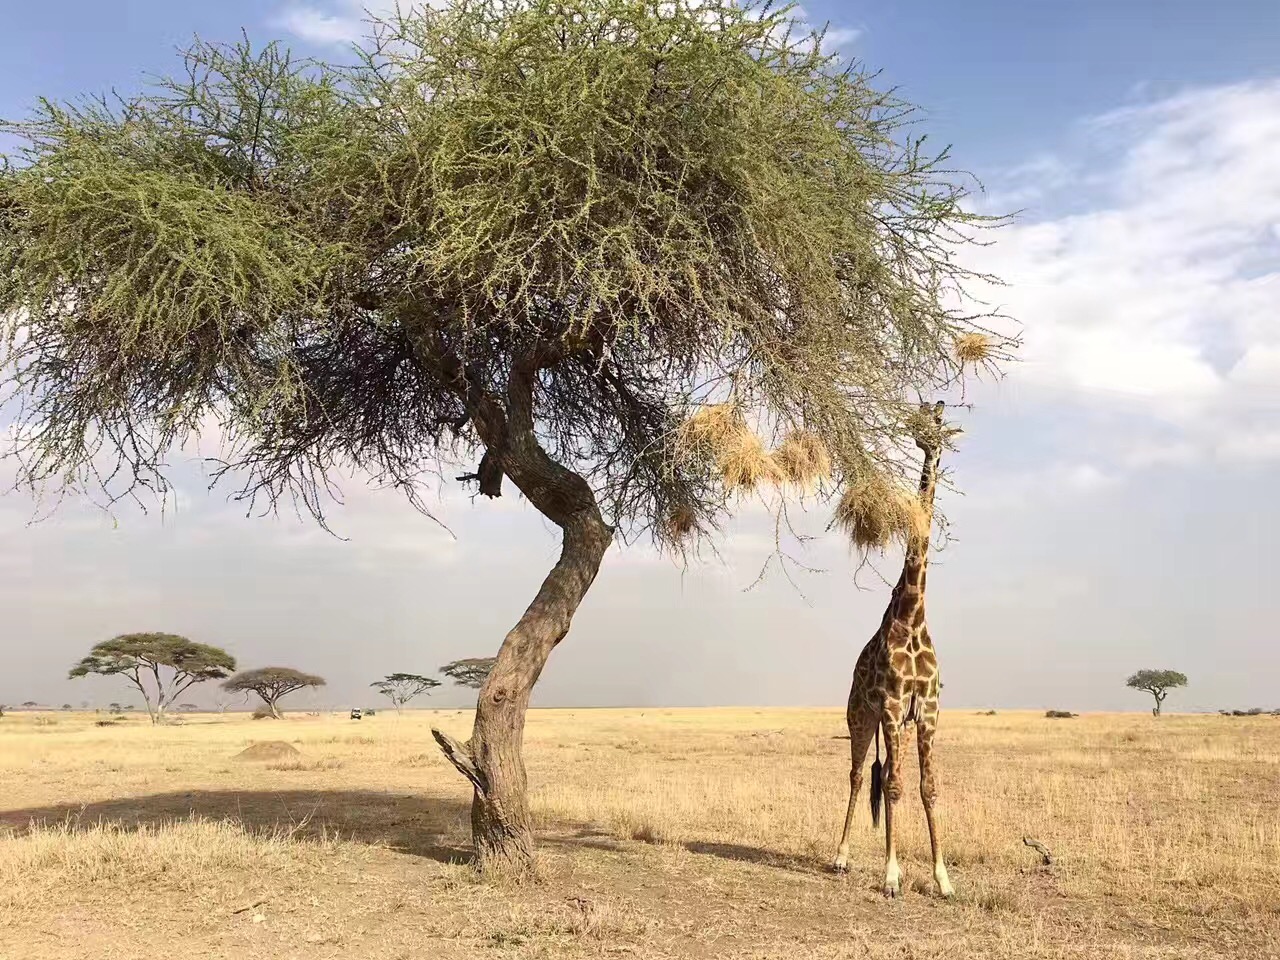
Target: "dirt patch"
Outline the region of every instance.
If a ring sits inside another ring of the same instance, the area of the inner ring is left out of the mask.
[[[235,761],[264,762],[299,758],[302,754],[292,745],[283,741],[263,741],[252,743],[246,748],[234,756]]]

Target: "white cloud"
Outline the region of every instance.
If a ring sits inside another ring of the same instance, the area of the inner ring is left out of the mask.
[[[995,243],[979,252],[976,262],[1008,283],[984,295],[1021,324],[1024,338],[1022,361],[1010,373],[1025,395],[1040,395],[1145,417],[1154,431],[1177,428],[1177,460],[1185,463],[1188,442],[1207,455],[1236,458],[1246,448],[1254,458],[1280,455],[1280,445],[1256,440],[1280,406],[1280,167],[1275,160],[1275,144],[1280,141],[1280,81],[1263,81],[1188,92],[1160,102],[1110,113],[1083,125],[1083,154],[1066,159],[1040,158],[1010,175],[1011,192],[1035,197],[1042,209],[1056,198],[1073,213],[1055,217],[1031,214],[998,234]],[[1046,184],[1042,196],[1026,182],[1039,172]]]
[[[327,12],[308,5],[287,8],[275,21],[277,25],[303,40],[320,45],[333,45],[353,42],[361,38],[366,32],[360,18],[356,16]]]
[[[862,36],[863,31],[859,28],[831,26],[826,31],[824,35],[824,46],[829,49],[846,47],[852,44]]]

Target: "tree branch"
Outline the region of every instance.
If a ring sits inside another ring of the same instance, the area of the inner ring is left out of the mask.
[[[483,794],[488,791],[488,785],[483,775],[471,757],[469,743],[462,743],[437,728],[432,728],[432,735],[449,761],[471,782],[476,790]]]

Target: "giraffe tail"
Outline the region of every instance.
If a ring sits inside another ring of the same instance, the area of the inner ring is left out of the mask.
[[[882,763],[880,757],[880,727],[877,723],[875,736],[876,748],[876,757],[871,769],[870,794],[871,815],[873,827],[878,827],[883,790],[882,773]]]

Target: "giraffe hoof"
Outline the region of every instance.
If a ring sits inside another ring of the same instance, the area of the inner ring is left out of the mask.
[[[832,869],[836,874],[843,875],[848,873],[848,865],[846,860],[842,858],[838,858],[833,862]]]
[[[887,899],[895,899],[899,893],[899,887],[887,884],[882,889],[883,896]]]

